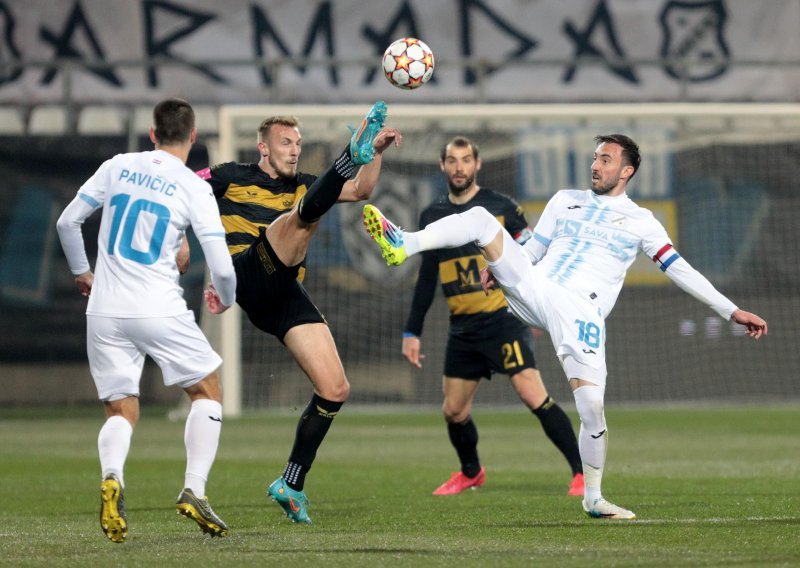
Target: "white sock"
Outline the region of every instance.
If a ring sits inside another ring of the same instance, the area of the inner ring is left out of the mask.
[[[110,416],[105,422],[98,435],[98,446],[101,468],[102,479],[113,473],[116,477],[124,488],[124,479],[123,474],[124,466],[130,447],[133,428],[130,422],[121,416]]]
[[[589,504],[602,497],[601,486],[604,467],[606,459],[608,434],[604,414],[604,389],[594,386],[581,386],[573,392],[577,408],[581,421],[581,425],[578,440],[580,453],[583,465],[585,486],[584,501]]]
[[[490,243],[503,228],[494,216],[482,207],[475,207],[465,212],[445,217],[427,225],[425,229],[417,232],[403,233],[406,254],[410,256],[419,252],[442,248],[453,248],[474,242],[480,246],[484,246]]]
[[[184,440],[186,448],[187,460],[184,487],[190,488],[197,497],[203,498],[205,494],[205,487],[208,476],[216,456],[221,430],[222,406],[219,402],[208,399],[200,399],[193,402],[186,423]]]
[[[602,497],[602,493],[601,489],[603,470],[602,468],[595,468],[583,462],[584,482],[584,501],[588,504],[592,504],[596,500]]]

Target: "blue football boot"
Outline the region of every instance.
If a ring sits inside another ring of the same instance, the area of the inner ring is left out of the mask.
[[[364,165],[370,163],[374,157],[373,141],[378,132],[383,128],[387,113],[387,104],[383,101],[377,101],[372,107],[362,122],[361,127],[357,130],[350,127],[352,134],[350,142],[350,153],[353,163],[357,165]]]

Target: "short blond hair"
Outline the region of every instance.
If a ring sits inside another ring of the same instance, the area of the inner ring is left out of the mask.
[[[294,116],[273,116],[262,121],[258,128],[258,142],[265,142],[268,136],[269,132],[273,125],[281,125],[289,127],[298,127],[300,123],[298,118]]]

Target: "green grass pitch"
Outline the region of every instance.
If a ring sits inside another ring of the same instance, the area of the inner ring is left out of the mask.
[[[474,410],[481,437],[479,450],[488,475],[484,488],[449,497],[433,497],[430,492],[457,467],[442,420],[436,410],[379,412],[347,407],[336,420],[306,483],[313,526],[292,525],[276,505],[265,498],[265,487],[282,472],[296,425],[296,413],[254,414],[224,423],[220,451],[207,488],[211,504],[230,526],[230,537],[215,540],[203,535],[193,522],[176,514],[173,504],[183,482],[183,424],[166,421],[163,410],[146,410],[136,431],[126,469],[126,503],[130,528],[128,541],[120,545],[107,540],[98,526],[99,474],[95,443],[103,415],[100,407],[55,412],[0,410],[0,564],[18,566],[279,566],[613,566],[791,566],[800,564],[800,410],[795,407],[607,408],[610,448],[603,493],[611,500],[635,511],[639,518],[632,522],[597,521],[584,516],[578,499],[565,496],[570,477],[565,461],[545,438],[535,418],[523,410]]]

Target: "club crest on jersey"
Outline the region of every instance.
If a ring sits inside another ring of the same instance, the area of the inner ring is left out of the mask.
[[[665,6],[659,18],[663,36],[661,54],[668,62],[664,64],[665,71],[674,78],[691,82],[702,82],[718,77],[727,71],[728,65],[729,50],[723,34],[727,16],[723,0],[710,0],[702,2],[692,2],[684,0],[670,0]],[[686,58],[688,65],[681,64]]]

